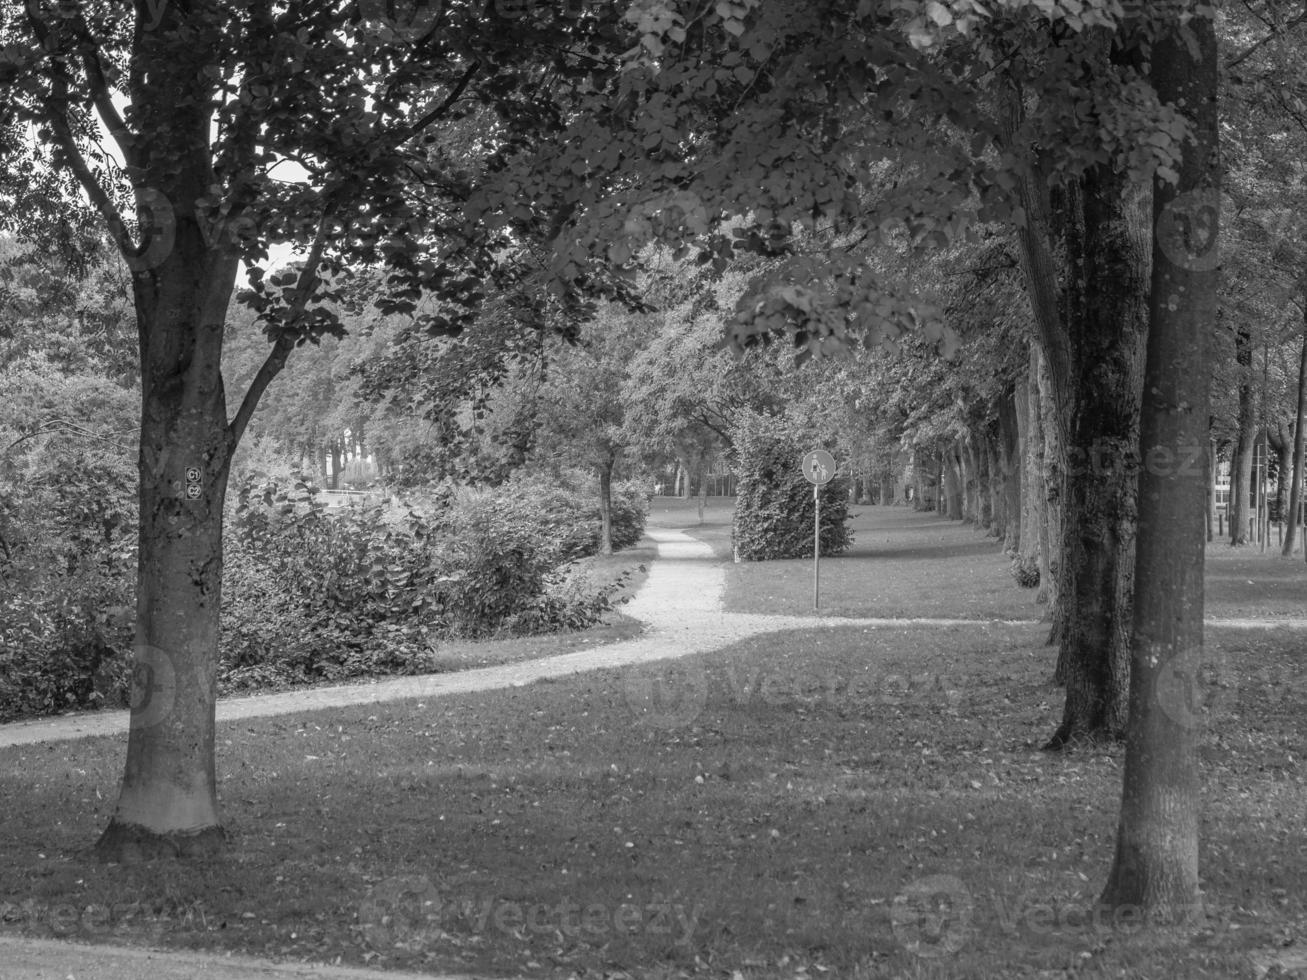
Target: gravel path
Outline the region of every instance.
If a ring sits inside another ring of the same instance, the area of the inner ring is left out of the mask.
[[[1036,620],[983,620],[952,618],[866,618],[740,614],[723,612],[725,569],[710,547],[677,530],[650,528],[646,533],[657,545],[659,559],[652,564],[645,584],[624,610],[647,626],[638,638],[576,652],[511,664],[453,672],[219,700],[216,711],[218,723],[321,709],[421,697],[426,698],[521,686],[583,672],[679,658],[718,649],[759,634],[784,630],[851,627],[964,626],[984,622],[1001,625],[1032,625]],[[129,713],[120,709],[0,725],[0,747],[109,735],[126,735]],[[1208,625],[1254,630],[1269,627],[1307,628],[1307,620],[1212,619]],[[647,678],[635,678],[627,689],[632,702],[648,700]]]

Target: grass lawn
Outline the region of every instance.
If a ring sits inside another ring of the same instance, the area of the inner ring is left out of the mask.
[[[217,950],[393,968],[557,978],[1175,978],[1255,978],[1254,963],[1307,963],[1307,792],[1304,781],[1302,631],[1208,628],[1201,866],[1208,916],[1198,927],[1152,934],[1085,918],[1110,868],[1120,788],[1121,750],[1048,755],[1038,751],[1059,720],[1062,694],[1048,683],[1052,657],[1040,625],[978,624],[964,628],[846,628],[763,635],[706,655],[482,694],[227,723],[219,727],[219,776],[232,848],[223,861],[125,867],[93,865],[85,852],[109,817],[121,769],[124,738],[0,749],[0,929],[27,934]],[[1010,604],[1030,615],[1030,594],[1013,586],[991,538],[908,511],[858,507],[863,555],[823,566],[881,589],[874,604],[832,581],[849,614],[990,615]],[[1304,566],[1213,546],[1210,609],[1220,615],[1294,614]],[[728,566],[730,604],[747,609],[761,587],[772,588],[765,612],[803,612],[809,595],[804,562]],[[651,525],[685,528],[729,555],[729,510],[656,500]]]
[[[902,507],[854,506],[850,511],[855,543],[846,554],[821,559],[821,615],[857,617],[922,617],[1020,620],[1040,618],[1045,610],[1033,602],[1035,592],[1018,587],[1008,573],[1008,559],[999,551],[997,540],[968,525]],[[1307,618],[1307,566],[1300,553],[1294,560],[1281,559],[1273,549],[1264,554],[1253,547],[1232,548],[1219,541],[1207,546],[1206,609],[1208,616],[1231,618]],[[739,613],[812,615],[812,560],[808,559],[731,564],[727,570],[726,608]],[[691,507],[670,508],[660,517],[712,546],[722,560],[731,559],[731,499],[715,498],[702,526],[695,523],[697,512]]]
[[[1250,953],[1279,950],[1307,935],[1303,711],[1297,633],[1211,630],[1218,663],[1203,756],[1205,783],[1202,866],[1210,918],[1197,930],[1148,938],[1083,919],[1110,866],[1120,777],[1120,752],[1051,757],[1038,751],[1060,708],[1039,626],[968,627],[777,633],[679,662],[581,676],[525,689],[241,722],[219,727],[219,769],[232,845],[225,861],[128,867],[92,865],[84,852],[110,815],[123,741],[105,738],[1,751],[0,920],[7,931],[408,968],[555,977],[1214,977],[1252,977]],[[686,725],[652,724],[636,696],[653,682],[668,696],[696,694]],[[956,893],[941,915],[912,913],[916,886]]]

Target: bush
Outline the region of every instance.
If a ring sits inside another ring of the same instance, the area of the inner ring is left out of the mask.
[[[804,557],[812,554],[814,509],[813,487],[804,476],[799,465],[803,455],[817,442],[793,425],[773,418],[748,417],[736,427],[733,440],[739,477],[733,523],[733,542],[741,560],[765,560]],[[839,474],[821,489],[820,554],[833,556],[846,550],[852,544],[852,533],[846,525],[848,515],[849,477]]]
[[[230,518],[224,583],[222,683],[231,689],[364,675],[420,672],[430,667],[436,644],[443,639],[505,636],[586,628],[611,608],[611,597],[621,583],[598,589],[568,567],[571,560],[595,552],[598,516],[569,489],[537,478],[496,488],[442,487],[428,496],[426,508],[348,507],[329,513],[303,483],[289,489],[258,480],[241,487]],[[639,494],[623,491],[624,534],[642,534],[645,504]]]
[[[612,491],[611,528],[612,544],[614,551],[633,546],[643,537],[648,513],[650,496],[647,487],[634,481],[624,481],[614,484]],[[594,520],[598,521],[599,514],[597,506],[594,511]]]
[[[1017,584],[1023,588],[1034,588],[1038,586],[1040,581],[1040,575],[1038,563],[1031,559],[1017,555],[1012,558],[1010,566],[1010,571]]]
[[[434,566],[423,544],[435,531],[418,513],[387,523],[380,505],[344,508],[329,514],[313,490],[301,482],[288,489],[275,483],[253,481],[240,487],[231,505],[224,565],[222,683],[231,688],[264,687],[270,682],[295,683],[385,673],[420,672],[429,656],[429,634],[439,624],[434,597],[436,577],[445,569]]]
[[[126,703],[131,655],[136,544],[136,474],[130,438],[140,396],[95,375],[65,375],[37,357],[13,366],[0,380],[0,543],[0,720]]]

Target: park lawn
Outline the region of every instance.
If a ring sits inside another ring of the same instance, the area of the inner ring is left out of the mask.
[[[1018,588],[1009,571],[1009,562],[996,539],[971,525],[902,507],[855,506],[850,511],[855,543],[844,555],[824,557],[820,565],[820,616],[914,618],[1041,619],[1046,609],[1035,603],[1035,590]],[[1285,619],[1307,617],[1307,564],[1300,553],[1295,559],[1282,559],[1274,548],[1263,554],[1254,546],[1232,548],[1221,541],[1208,544],[1206,568],[1206,615],[1221,618]],[[724,604],[729,612],[812,616],[812,558],[729,564]],[[712,546],[719,559],[731,561],[731,509],[724,504],[709,511],[705,525],[683,524],[686,532]]]
[[[1227,542],[1215,541],[1207,544],[1205,565],[1206,615],[1225,618],[1251,618],[1256,619],[1307,618],[1307,567],[1301,551],[1292,558],[1282,558],[1277,547],[1263,553],[1255,546],[1231,547]]]
[[[965,628],[847,628],[777,633],[684,660],[588,674],[520,689],[223,724],[219,730],[220,781],[232,842],[225,861],[101,867],[83,853],[108,818],[121,764],[122,740],[100,739],[0,750],[2,928],[32,934],[411,969],[541,977],[740,978],[1253,977],[1252,955],[1293,957],[1307,936],[1307,796],[1301,777],[1304,700],[1297,633],[1211,629],[1210,723],[1201,748],[1206,791],[1201,862],[1210,916],[1199,928],[1147,936],[1083,920],[1111,864],[1121,772],[1119,748],[1049,756],[1037,748],[1054,729],[1062,699],[1047,682],[1051,657],[1038,626],[979,625]],[[952,912],[922,919],[900,899],[914,883],[959,889]]]
[[[1024,620],[1039,619],[1045,610],[1034,602],[1035,591],[1020,588],[1009,573],[1009,559],[1002,554],[998,540],[971,526],[905,507],[852,506],[849,524],[855,534],[851,548],[842,555],[823,557],[820,564],[820,614],[832,616],[909,618],[913,617]],[[731,564],[727,571],[725,602],[728,611],[747,613],[813,615],[813,563],[810,555],[802,559]],[[712,545],[721,558],[731,558],[729,518],[725,525],[688,532]]]

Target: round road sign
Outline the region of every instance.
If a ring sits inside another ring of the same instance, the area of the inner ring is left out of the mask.
[[[836,472],[836,464],[832,455],[824,450],[814,450],[805,454],[802,461],[802,470],[805,477],[808,481],[818,486],[824,485],[832,480]]]

